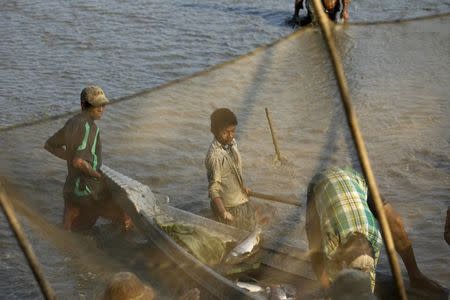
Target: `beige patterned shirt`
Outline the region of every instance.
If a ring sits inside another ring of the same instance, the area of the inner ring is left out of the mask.
[[[237,206],[248,201],[248,197],[243,190],[242,170],[241,159],[237,146],[236,141],[233,139],[231,146],[224,146],[221,144],[214,138],[209,149],[205,160],[205,164],[207,171],[207,176],[209,185],[208,188],[209,196],[211,200],[218,197],[222,198],[223,203],[226,208]]]

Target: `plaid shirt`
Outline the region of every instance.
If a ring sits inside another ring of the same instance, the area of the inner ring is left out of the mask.
[[[338,246],[346,242],[350,233],[358,232],[364,235],[371,245],[374,253],[375,265],[377,263],[382,245],[382,239],[377,220],[371,212],[367,203],[368,189],[363,177],[354,170],[350,168],[332,168],[318,174],[313,178],[309,188],[314,194],[316,209],[320,219],[320,225],[322,233],[323,250],[328,260],[332,260]],[[374,278],[374,273],[370,276]]]

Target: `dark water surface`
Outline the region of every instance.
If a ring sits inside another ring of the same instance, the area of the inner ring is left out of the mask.
[[[249,186],[260,192],[294,195],[304,200],[307,183],[317,170],[325,166],[350,164],[357,167],[357,161],[339,102],[337,89],[323,41],[317,28],[308,28],[266,49],[262,49],[211,71],[167,87],[133,96],[137,92],[183,77],[246,53],[261,45],[271,43],[296,31],[284,23],[292,15],[293,1],[262,1],[33,1],[2,1],[0,12],[0,31],[4,37],[0,46],[0,128],[77,110],[80,90],[88,83],[100,84],[111,99],[130,96],[129,100],[108,107],[104,119],[98,123],[102,130],[105,163],[169,196],[176,206],[198,213],[209,209],[203,160],[211,138],[208,127],[209,114],[217,107],[228,106],[238,113],[238,140],[244,161],[244,176]],[[414,243],[419,264],[425,272],[442,284],[450,286],[450,250],[442,238],[444,213],[450,202],[450,59],[450,23],[447,17],[391,24],[338,27],[336,31],[353,99],[381,191],[405,219],[405,225]],[[132,237],[112,253],[105,252],[94,239],[63,232],[59,227],[62,210],[61,191],[65,176],[65,164],[42,150],[45,139],[65,123],[63,118],[0,133],[0,174],[15,184],[26,206],[20,209],[21,219],[51,284],[61,299],[92,299],[98,294],[109,276],[120,270],[133,270],[157,287],[163,299],[173,297],[156,277],[149,275],[144,266],[148,255]],[[0,214],[0,299],[37,299],[40,293],[4,219]],[[369,22],[411,18],[450,12],[450,1],[353,1],[350,15],[354,22]],[[294,241],[304,239],[302,211],[276,204],[279,215],[275,228]],[[263,107],[271,109],[278,134],[280,147],[288,162],[280,167],[273,164],[273,149]],[[156,266],[148,259],[149,268],[168,275],[172,267],[163,264]],[[379,269],[386,271],[390,268],[384,254]],[[121,241],[108,234],[100,242]],[[129,244],[136,248],[132,257],[127,257]]]

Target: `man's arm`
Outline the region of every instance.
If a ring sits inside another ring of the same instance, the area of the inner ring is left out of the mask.
[[[349,7],[351,0],[343,0],[343,7],[341,13],[341,18],[345,21],[343,22],[348,22],[349,18]]]
[[[229,212],[226,209],[224,205],[221,197],[216,197],[211,201],[213,201],[217,208],[222,218],[226,220],[232,221],[234,220],[234,216]]]
[[[328,288],[330,284],[328,275],[325,270],[325,266],[324,257],[322,249],[322,234],[321,234],[319,218],[315,205],[315,201],[311,199],[313,201],[308,201],[307,205],[306,214],[306,221],[305,228],[308,240],[311,261],[313,269],[320,283],[323,288]]]
[[[209,195],[218,210],[219,213],[222,218],[228,220],[233,221],[234,218],[232,214],[226,210],[226,208],[223,203],[223,200],[221,196],[221,190],[222,192],[221,183],[221,172],[222,168],[219,161],[213,157],[209,157],[206,161],[207,175],[209,184],[208,189]]]
[[[64,139],[64,128],[62,128],[58,131],[45,142],[44,149],[45,149],[52,154],[59,158],[64,159],[62,160],[67,160],[66,153],[66,147]]]
[[[402,217],[396,212],[392,206],[383,199],[383,206],[384,210],[392,235],[394,241],[394,245],[397,252],[401,257],[404,264],[407,270],[411,286],[417,288],[421,288],[438,291],[444,291],[443,287],[423,274],[420,270],[417,264],[411,240],[409,238],[404,226]]]

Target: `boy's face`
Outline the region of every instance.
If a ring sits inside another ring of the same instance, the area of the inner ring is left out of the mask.
[[[231,144],[235,136],[236,129],[236,125],[231,125],[226,127],[214,134],[216,139],[223,145],[227,145]]]
[[[100,105],[102,106],[95,107],[91,107],[89,111],[89,115],[95,120],[97,120],[101,119],[102,116],[106,106],[104,105]]]

